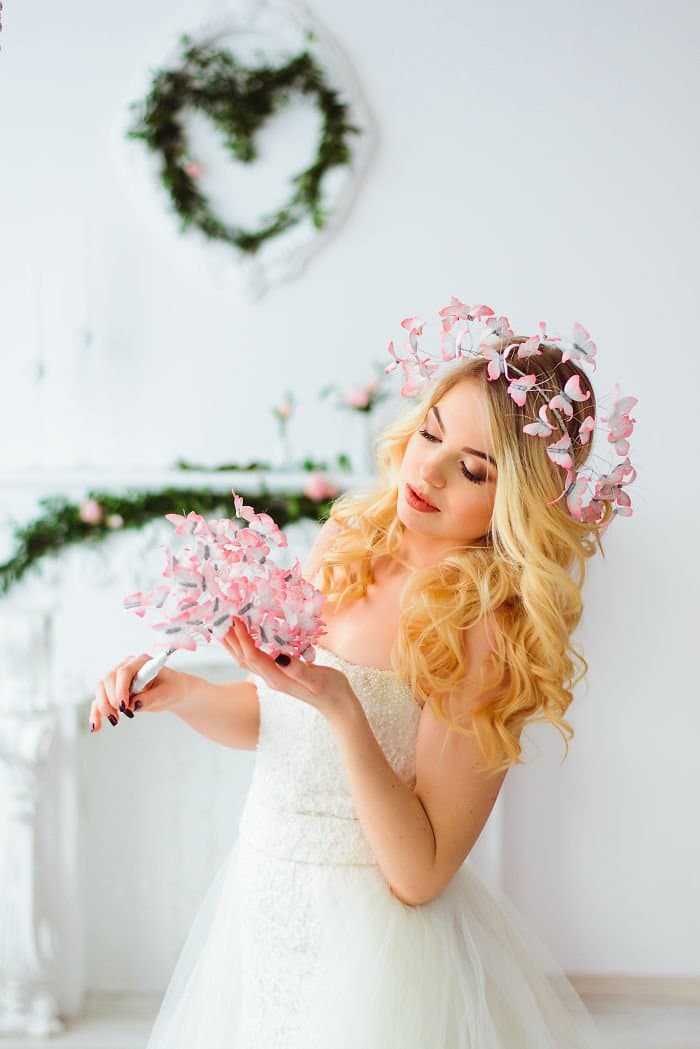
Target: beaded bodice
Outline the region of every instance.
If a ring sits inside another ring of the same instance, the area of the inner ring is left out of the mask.
[[[242,840],[271,855],[305,862],[339,864],[377,864],[355,812],[351,792],[337,744],[326,718],[310,704],[271,688],[258,677],[254,678],[260,703],[260,731],[252,780],[241,818],[239,833]],[[316,663],[338,667],[347,677],[364,710],[374,734],[394,771],[409,785],[415,785],[415,744],[421,709],[410,690],[394,672],[352,663],[317,645]]]

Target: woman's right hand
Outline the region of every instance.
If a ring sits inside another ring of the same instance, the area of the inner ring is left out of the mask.
[[[147,711],[156,712],[173,709],[186,695],[191,682],[191,675],[163,666],[156,677],[139,693],[129,697],[130,684],[141,667],[152,658],[148,653],[133,657],[128,657],[105,674],[97,684],[95,698],[90,709],[91,731],[96,732],[101,728],[103,715],[114,725],[118,724],[120,711],[130,718],[134,717],[134,711]]]

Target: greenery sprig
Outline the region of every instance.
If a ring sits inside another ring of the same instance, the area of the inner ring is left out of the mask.
[[[323,73],[307,49],[278,68],[265,65],[247,69],[228,51],[216,49],[211,42],[194,44],[188,35],[182,35],[179,41],[183,50],[179,67],[157,72],[146,100],[130,104],[130,109],[141,109],[138,118],[126,137],[144,140],[151,151],[161,158],[161,181],[169,193],[175,209],[182,219],[181,231],[194,224],[209,238],[222,240],[251,255],[267,240],[276,237],[309,215],[315,227],[321,229],[327,217],[321,206],[321,182],[326,172],[336,166],[347,165],[352,157],[347,137],[363,132],[347,120],[347,107],[326,83]],[[256,159],[255,134],[267,118],[279,107],[287,104],[293,92],[314,97],[324,121],[316,155],[310,166],[291,178],[295,188],[287,202],[276,212],[264,215],[261,228],[255,230],[225,223],[214,214],[206,196],[195,183],[201,171],[189,156],[182,114],[186,107],[198,109],[207,115],[222,134],[225,146],[235,159],[246,164]],[[306,39],[313,40],[313,33],[307,30]]]
[[[246,464],[224,464],[213,466],[204,466],[181,458],[176,460],[174,468],[181,470],[186,470],[202,472],[241,471],[270,471],[275,468],[272,463],[265,461],[252,460]],[[299,461],[298,469],[305,472],[324,471],[331,469],[347,472],[352,470],[351,460],[347,454],[341,452],[336,456],[335,463],[331,465],[325,460],[315,460],[309,457]]]
[[[0,594],[6,594],[12,585],[20,580],[29,569],[45,556],[58,553],[67,546],[78,543],[99,544],[116,531],[140,528],[155,518],[161,518],[168,513],[186,514],[193,510],[203,516],[222,513],[230,517],[234,511],[232,494],[209,489],[169,487],[154,491],[137,491],[121,495],[100,491],[91,491],[83,502],[77,503],[55,496],[38,500],[44,513],[24,526],[15,524],[13,531],[16,550],[12,558],[0,566]],[[254,506],[256,511],[269,513],[281,529],[303,518],[321,521],[330,515],[331,498],[313,499],[303,493],[273,493],[264,489],[253,494],[235,490],[247,504]]]

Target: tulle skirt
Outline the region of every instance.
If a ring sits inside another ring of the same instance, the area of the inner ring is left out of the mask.
[[[212,882],[198,910],[171,977],[146,1049],[585,1049],[599,1049],[604,1042],[595,1022],[554,958],[508,898],[487,888],[468,859],[439,897],[422,906],[410,907],[393,896],[377,865],[321,864],[282,859],[256,849],[239,836]]]

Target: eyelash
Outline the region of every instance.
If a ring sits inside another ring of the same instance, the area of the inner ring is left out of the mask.
[[[461,463],[463,475],[468,478],[467,479],[476,484],[481,484],[485,482],[486,478],[477,477],[468,470],[464,463]],[[431,434],[425,429],[420,429],[418,432],[430,441],[438,441],[440,439]]]

